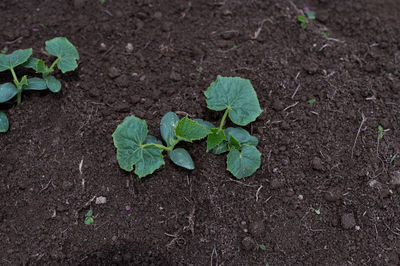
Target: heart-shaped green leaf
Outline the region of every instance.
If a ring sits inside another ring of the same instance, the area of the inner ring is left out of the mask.
[[[61,82],[57,80],[54,76],[47,76],[43,78],[45,80],[46,84],[50,91],[53,91],[51,92],[56,93],[60,91],[61,89]]]
[[[46,45],[45,49],[51,54],[58,57],[57,67],[64,73],[71,71],[76,69],[78,65],[76,61],[80,58],[77,50],[74,45],[70,42],[64,37],[57,37],[53,39],[46,41]]]
[[[224,130],[222,130],[218,128],[212,128],[211,127],[210,132],[207,137],[207,152],[213,149],[222,143],[222,142],[227,140]]]
[[[190,155],[185,149],[181,148],[177,148],[170,152],[169,155],[170,159],[177,165],[187,169],[192,170],[194,169],[194,164],[192,159]]]
[[[188,142],[192,142],[192,141],[201,139],[205,137],[206,137],[209,132],[209,131],[199,124],[199,123],[192,120],[187,117],[185,117],[179,121],[175,129],[175,134],[178,138]]]
[[[252,136],[251,136],[249,132],[242,128],[236,128],[230,127],[225,129],[225,133],[228,139],[232,136],[238,141],[241,145],[246,144],[257,146],[258,144],[258,140],[256,137]]]
[[[234,149],[229,152],[227,156],[227,170],[233,174],[237,179],[240,179],[251,175],[260,167],[261,161],[261,154],[255,146],[250,145],[246,145],[241,148],[241,151]]]
[[[121,168],[127,171],[133,171],[133,165],[135,165],[135,172],[138,176],[140,178],[152,173],[162,165],[165,164],[162,155],[162,149],[155,146],[144,143],[148,136],[148,131],[146,122],[134,116],[129,116],[119,125],[113,134],[114,145],[117,149],[117,160]]]
[[[206,121],[202,119],[197,118],[192,120],[197,122],[206,129],[209,130],[212,128],[215,128],[215,125],[210,122]]]
[[[46,81],[40,78],[30,78],[27,80],[28,84],[28,85],[24,87],[24,90],[43,90],[47,89],[47,85]]]
[[[207,99],[207,107],[212,110],[219,111],[227,109],[229,110],[229,119],[236,124],[243,126],[255,120],[260,115],[262,111],[260,107],[256,92],[255,91],[249,80],[238,77],[226,77],[218,76],[216,81],[212,82],[209,88],[204,92]]]
[[[0,133],[7,132],[9,128],[9,122],[7,117],[5,113],[1,112],[0,113]]]
[[[32,49],[30,48],[28,49],[23,49],[17,50],[12,53],[7,55],[3,54],[0,54],[0,72],[5,70],[10,69],[22,64],[27,61],[32,54]]]
[[[177,139],[175,135],[175,128],[179,122],[179,118],[176,114],[172,112],[167,112],[162,118],[160,124],[160,129],[161,135],[164,141],[166,142],[167,146],[173,146]]]
[[[0,84],[0,103],[6,102],[7,101],[13,98],[18,92],[17,88],[15,87],[13,83],[3,83],[5,84]]]

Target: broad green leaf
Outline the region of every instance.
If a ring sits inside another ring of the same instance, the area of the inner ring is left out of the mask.
[[[25,88],[24,86],[24,90],[44,90],[48,88],[45,80],[40,78],[32,78],[28,79],[28,84]]]
[[[225,135],[224,130],[222,130],[218,128],[212,128],[211,127],[210,132],[207,137],[207,152],[215,148],[216,147],[225,140],[226,141],[227,139]]]
[[[94,222],[94,220],[92,216],[87,216],[84,221],[85,224],[88,225],[92,225]]]
[[[7,117],[5,113],[1,112],[0,113],[0,133],[7,132],[9,128],[9,122]]]
[[[61,89],[61,82],[57,80],[54,76],[47,76],[43,78],[45,80],[46,84],[50,91],[53,91],[51,92],[56,93],[60,91]]]
[[[230,127],[225,129],[225,133],[228,139],[232,136],[238,141],[241,145],[246,144],[257,146],[258,144],[258,140],[256,137],[252,136],[251,136],[249,132],[242,128],[236,128]]]
[[[153,173],[157,169],[164,164],[162,153],[162,149],[154,146],[145,144],[146,139],[151,142],[151,137],[147,138],[148,131],[146,122],[134,116],[129,116],[119,125],[113,134],[114,145],[117,149],[117,160],[121,168],[127,171],[133,171],[133,165],[135,165],[135,173],[141,178],[146,175]]]
[[[135,174],[137,174],[139,178],[141,178],[152,173],[163,165],[165,164],[162,153],[163,151],[162,149],[154,146],[145,146],[140,149],[139,157],[140,155],[140,157],[136,164],[135,169]]]
[[[30,68],[36,71],[37,69],[37,63],[39,59],[32,57],[30,57],[26,62],[21,65],[26,68]]]
[[[148,135],[143,143],[144,144],[148,144],[152,143],[153,144],[157,144],[162,145],[162,142],[155,137],[151,135]]]
[[[190,155],[185,149],[181,148],[177,148],[170,152],[169,155],[170,159],[177,165],[183,167],[187,169],[192,170],[194,169],[194,164],[192,159]]]
[[[179,122],[179,118],[176,114],[172,112],[167,112],[162,118],[160,124],[160,129],[161,135],[164,141],[166,142],[167,146],[173,146],[177,139],[175,135],[175,128]]]
[[[17,88],[15,87],[13,83],[3,83],[5,84],[0,84],[0,103],[6,102],[7,101],[13,98],[18,92]]]
[[[241,147],[241,143],[231,135],[230,134],[229,141],[229,147],[228,145],[229,150],[238,149],[242,148]]]
[[[202,119],[197,118],[192,120],[197,122],[206,129],[209,130],[212,128],[215,128],[215,124],[214,126],[211,122],[206,121]]]
[[[47,85],[46,81],[40,78],[30,78],[27,80],[28,82],[27,86],[24,87],[24,90],[43,90],[47,89]]]
[[[32,54],[32,49],[30,48],[28,49],[23,49],[17,50],[12,53],[7,55],[3,54],[0,54],[0,72],[5,70],[10,69],[22,64],[27,61]]]
[[[227,170],[233,174],[236,178],[240,179],[251,175],[260,167],[261,161],[261,153],[257,149],[257,148],[251,145],[244,145],[240,151],[236,149],[230,151],[227,156]]]
[[[93,212],[91,208],[86,214],[85,217],[91,217],[93,214]]]
[[[229,119],[236,124],[243,126],[255,120],[260,115],[262,111],[260,107],[256,92],[255,91],[249,80],[238,77],[226,77],[218,76],[216,81],[212,82],[209,88],[204,92],[207,99],[207,107],[212,110],[219,111],[227,109],[229,110]]]
[[[175,129],[175,135],[179,138],[185,141],[190,142],[201,139],[207,136],[208,132],[209,131],[199,124],[199,123],[192,120],[187,117],[185,117],[179,121]]]
[[[57,37],[53,39],[46,41],[46,45],[45,49],[51,54],[58,57],[57,67],[64,73],[71,71],[76,69],[78,65],[76,61],[80,58],[77,50],[73,44],[68,41],[65,37]]]

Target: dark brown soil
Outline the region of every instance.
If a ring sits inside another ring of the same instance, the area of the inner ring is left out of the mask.
[[[77,47],[81,57],[78,70],[68,75],[60,75],[63,86],[61,93],[26,93],[20,106],[0,105],[10,119],[10,131],[0,136],[0,265],[324,265],[399,265],[400,237],[400,6],[397,0],[358,0],[352,1],[302,0],[294,1],[250,0],[214,1],[108,0],[102,5],[97,0],[54,1],[2,0],[0,4],[0,48],[16,49],[33,47],[35,56],[47,58],[41,50],[45,41],[57,36],[66,36]],[[150,176],[140,180],[134,175],[118,168],[111,133],[126,116],[133,114],[146,120],[151,134],[160,137],[159,121],[167,111],[178,111],[217,122],[221,115],[207,110],[203,93],[218,74],[250,79],[257,93],[264,112],[248,129],[260,139],[259,148],[262,153],[262,167],[251,177],[237,181],[225,169],[225,157],[205,153],[205,142],[185,146],[193,156],[197,169],[189,171],[177,167],[170,162]],[[315,11],[317,19],[309,22],[304,31],[297,21],[297,16],[305,6]],[[92,226],[84,225],[84,216],[91,207],[96,221]],[[378,124],[385,128],[384,137],[378,141]],[[106,204],[95,204],[95,198],[106,197]],[[10,79],[8,74],[1,74],[0,83]],[[134,50],[125,49],[130,42]],[[361,127],[362,113],[366,119]]]

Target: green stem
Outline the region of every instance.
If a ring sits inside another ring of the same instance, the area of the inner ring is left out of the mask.
[[[221,131],[225,123],[226,118],[230,110],[229,108],[227,109],[226,110],[223,116],[220,124],[219,128]]]
[[[61,58],[57,58],[52,64],[50,68],[51,72],[55,71],[54,70],[54,67],[58,62],[60,59]]]
[[[143,143],[142,148],[150,146],[154,146],[162,149],[168,152],[172,151],[173,147],[174,146],[170,147],[166,147],[163,145],[151,143],[147,143],[149,144],[144,144]]]
[[[21,85],[13,68],[12,66],[10,69],[10,70],[12,74],[14,80],[14,84],[16,85],[18,91],[17,96],[17,105],[21,103],[21,98],[22,90]]]

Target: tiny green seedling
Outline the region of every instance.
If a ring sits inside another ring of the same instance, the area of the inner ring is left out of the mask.
[[[100,5],[101,4],[103,4],[107,1],[105,0],[99,0]]]
[[[32,57],[32,48],[17,50],[10,54],[0,54],[0,72],[5,71],[10,71],[13,78],[13,84],[11,82],[0,84],[0,103],[7,102],[17,95],[17,104],[21,104],[21,95],[24,90],[43,90],[48,89],[55,93],[60,91],[61,87],[61,83],[55,77],[50,74],[54,72],[56,66],[64,73],[75,70],[78,66],[76,61],[80,58],[75,47],[64,37],[57,37],[53,39],[46,41],[46,46],[45,48],[48,53],[56,57],[56,58],[49,68],[43,60]],[[42,75],[42,78],[34,77],[30,78],[26,75],[22,76],[22,78],[18,78],[14,68],[19,66],[34,69],[37,73]]]
[[[383,128],[380,124],[378,127],[378,139],[382,139],[383,137]]]
[[[202,68],[204,67],[199,66],[201,67],[198,67],[197,71],[201,73],[201,71],[202,73],[204,69]]]
[[[8,48],[6,47],[4,47],[0,52],[2,54],[6,54],[8,52]]]
[[[117,160],[121,168],[129,172],[133,170],[133,166],[135,166],[135,173],[140,178],[150,174],[165,164],[162,153],[163,151],[167,151],[170,159],[177,165],[191,170],[194,169],[194,164],[192,159],[188,152],[182,148],[174,148],[181,141],[190,142],[204,138],[208,134],[208,130],[197,122],[186,117],[179,119],[177,115],[173,112],[169,112],[163,116],[160,124],[160,128],[162,139],[166,142],[166,147],[160,141],[153,136],[148,135],[148,130],[146,122],[134,116],[127,117],[117,128],[113,134],[114,145],[117,149]]]
[[[302,29],[306,29],[307,27],[308,20],[305,16],[299,15],[297,18],[297,19],[300,23]]]
[[[316,99],[311,99],[307,101],[309,102],[307,103],[312,104],[316,102]]]
[[[321,215],[319,214],[321,213],[319,209],[316,209],[312,207],[310,207],[310,210],[314,211],[317,215]]]
[[[265,251],[266,251],[266,246],[264,244],[260,244],[258,247],[260,250]]]
[[[227,160],[227,170],[239,179],[250,176],[260,167],[261,161],[261,154],[257,149],[258,139],[242,128],[237,128],[231,127],[224,129],[225,121],[228,116],[233,123],[237,125],[244,126],[256,120],[262,111],[255,91],[249,80],[238,77],[226,77],[218,76],[216,81],[212,82],[210,86],[205,92],[207,106],[210,110],[219,111],[225,111],[221,121],[219,127],[215,127],[212,123],[202,120],[198,120],[203,126],[207,128],[210,132],[207,137],[207,152],[213,150],[215,154],[220,154],[228,151]]]
[[[85,217],[84,222],[86,225],[92,225],[94,223],[93,212],[91,209],[86,213]]]
[[[321,33],[323,38],[325,39],[329,37],[330,33],[331,32],[323,32]]]
[[[304,14],[306,15],[308,19],[312,19],[312,20],[316,18],[315,13],[316,12],[312,11],[308,8],[304,8]]]

